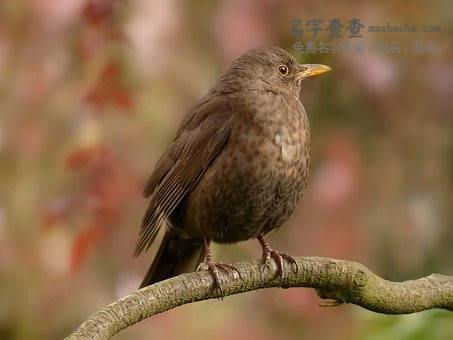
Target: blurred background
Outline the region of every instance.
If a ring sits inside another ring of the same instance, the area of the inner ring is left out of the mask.
[[[452,1],[395,1],[385,4],[373,1],[306,1],[250,0],[240,1],[58,0],[1,0],[0,7],[0,339],[57,339],[69,334],[91,313],[137,288],[153,256],[154,249],[138,259],[131,258],[146,201],[141,198],[142,185],[174,133],[187,108],[211,87],[221,71],[241,53],[255,46],[270,44],[284,47],[301,61],[331,65],[333,72],[305,82],[301,94],[312,125],[312,176],[302,202],[284,227],[267,237],[272,246],[298,256],[327,256],[361,261],[386,279],[399,280],[415,278],[435,272],[453,275],[453,65],[452,61],[453,9]],[[308,289],[270,289],[181,307],[135,325],[119,334],[116,339],[178,338],[247,339],[453,339],[453,313],[433,311],[407,316],[381,316],[350,305],[333,308],[321,308],[316,293]],[[214,246],[215,258],[230,262],[260,257],[259,242],[251,241],[231,246]],[[374,26],[389,26],[403,26],[404,32],[375,32]]]

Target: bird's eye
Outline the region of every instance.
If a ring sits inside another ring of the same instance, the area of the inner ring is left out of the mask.
[[[287,66],[285,65],[282,65],[278,66],[278,71],[283,75],[287,75],[289,71]]]

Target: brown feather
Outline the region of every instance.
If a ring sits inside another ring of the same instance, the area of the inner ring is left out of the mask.
[[[181,130],[171,145],[157,163],[156,167],[149,179],[144,191],[145,197],[151,197],[149,205],[142,222],[139,239],[133,256],[138,256],[143,250],[147,250],[155,239],[162,223],[172,212],[198,182],[210,164],[223,148],[228,139],[232,129],[231,120],[231,112],[226,111],[227,105],[222,105],[221,101],[214,99],[209,102],[202,101],[202,105],[195,106],[200,112],[191,113],[191,117],[197,121],[204,119],[193,128],[190,118],[186,123],[185,128],[190,130]],[[212,112],[208,116],[207,112]]]
[[[149,198],[157,186],[162,180],[165,176],[172,168],[176,162],[182,150],[186,143],[189,136],[188,134],[184,134],[172,142],[165,153],[161,156],[156,165],[154,170],[150,176],[145,186],[143,194],[145,198]]]

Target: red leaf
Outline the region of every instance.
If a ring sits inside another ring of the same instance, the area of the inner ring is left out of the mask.
[[[124,89],[123,89],[116,91],[116,93],[114,95],[114,99],[117,105],[122,108],[125,109],[132,109],[133,105],[132,99],[128,91]]]
[[[133,99],[127,88],[122,83],[121,77],[122,73],[120,65],[116,62],[112,61],[107,64],[102,70],[95,84],[89,90],[84,99],[86,101],[101,111],[109,105],[116,106],[125,110],[130,110],[133,106]]]
[[[100,145],[96,145],[82,148],[71,153],[66,160],[66,166],[73,170],[77,170],[92,164],[96,161],[100,163],[105,163],[109,161],[111,155],[110,151],[106,146]]]
[[[78,271],[83,263],[85,262],[90,252],[94,247],[96,243],[100,240],[105,233],[105,227],[101,225],[96,225],[96,224],[79,233],[74,242],[70,254],[70,259],[69,268],[71,273],[74,273]]]
[[[101,89],[95,87],[88,92],[84,99],[86,102],[99,109],[103,109],[107,104],[107,98],[105,94]]]
[[[82,14],[86,21],[93,26],[97,26],[105,22],[111,18],[113,13],[113,0],[88,0],[85,4],[82,9]]]
[[[117,62],[109,62],[103,69],[101,75],[101,82],[103,83],[107,81],[112,80],[120,75],[120,67]]]

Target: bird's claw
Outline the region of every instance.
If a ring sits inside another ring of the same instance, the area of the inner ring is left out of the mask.
[[[220,262],[215,263],[209,255],[202,261],[197,268],[197,271],[209,271],[212,275],[214,282],[214,290],[218,289],[222,299],[224,296],[224,292],[221,281],[220,277],[219,270],[221,270],[227,274],[228,274],[232,271],[236,272],[239,278],[241,277],[239,270],[235,266],[231,264]]]
[[[285,253],[274,250],[269,247],[265,247],[263,250],[262,259],[263,269],[265,265],[268,269],[270,266],[270,258],[274,259],[275,262],[277,267],[277,271],[276,276],[277,276],[282,280],[284,280],[284,265],[283,261],[286,260],[296,267],[296,273],[297,271],[297,263],[295,259],[291,256]]]
[[[257,237],[257,238],[260,243],[263,252],[262,255],[262,271],[264,271],[265,267],[269,268],[270,260],[271,258],[274,259],[277,267],[277,271],[276,276],[278,276],[282,282],[284,279],[284,265],[283,261],[286,260],[291,263],[294,272],[297,273],[298,270],[297,261],[291,256],[282,252],[278,252],[270,247],[261,235]]]

